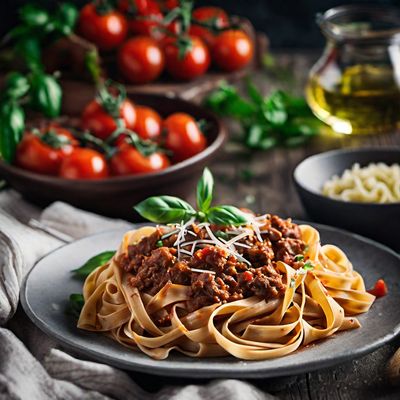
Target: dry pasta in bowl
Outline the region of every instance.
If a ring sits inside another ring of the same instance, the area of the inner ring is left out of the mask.
[[[355,163],[350,169],[346,169],[340,177],[336,175],[324,183],[322,190],[323,195],[336,199],[353,202],[378,203],[395,203],[400,202],[400,166],[397,164],[388,165],[384,163],[372,163],[362,168],[359,163]]]

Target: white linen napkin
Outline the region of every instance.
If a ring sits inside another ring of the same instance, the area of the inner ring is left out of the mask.
[[[30,322],[20,308],[15,315],[18,304],[20,284],[24,275],[39,258],[63,243],[44,233],[31,228],[24,223],[31,217],[38,218],[47,225],[75,238],[119,227],[129,229],[131,225],[125,221],[106,218],[80,210],[61,202],[55,202],[42,212],[22,199],[14,191],[2,191],[0,195],[0,400],[35,400],[60,399],[64,400],[109,399],[129,399],[148,400],[152,399],[191,400],[213,399],[218,400],[232,399],[267,400],[276,398],[246,382],[238,380],[217,380],[205,385],[194,384],[179,386],[169,386],[154,394],[145,391],[125,372],[103,364],[81,360],[59,349],[55,341],[44,334]]]

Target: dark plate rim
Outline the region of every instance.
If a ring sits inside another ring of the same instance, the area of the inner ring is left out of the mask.
[[[349,202],[343,200],[335,199],[322,195],[321,193],[310,189],[303,184],[303,179],[299,179],[299,171],[307,162],[322,159],[326,157],[335,156],[342,154],[353,154],[371,152],[378,153],[399,153],[399,161],[400,159],[400,146],[385,146],[383,147],[375,147],[353,148],[332,150],[312,155],[302,160],[295,168],[292,174],[292,178],[297,188],[298,188],[316,197],[320,200],[329,203],[337,205],[370,208],[396,208],[400,206],[400,202],[382,204],[378,203]]]
[[[144,358],[137,362],[111,358],[82,345],[78,345],[71,340],[55,332],[47,326],[45,322],[35,315],[26,297],[27,285],[31,273],[39,262],[51,254],[69,245],[112,232],[122,231],[120,227],[84,237],[73,242],[62,245],[40,258],[29,271],[23,279],[20,291],[20,298],[23,309],[33,323],[46,334],[54,338],[66,348],[94,361],[101,362],[118,368],[163,376],[177,376],[197,379],[206,378],[239,378],[254,379],[266,377],[270,378],[295,375],[335,366],[344,362],[359,358],[374,351],[380,347],[396,338],[400,333],[400,320],[392,330],[379,339],[370,344],[355,348],[351,353],[333,356],[313,362],[308,362],[282,366],[269,370],[259,366],[260,361],[251,361],[237,360],[237,368],[232,369],[228,372],[215,364],[208,364],[200,367],[196,364],[192,368],[190,362],[183,362],[184,365],[163,367],[164,362],[168,363],[168,359],[164,360],[155,360],[149,357]],[[317,223],[299,220],[294,221],[299,224],[309,224],[315,228],[338,233],[353,238],[366,244],[380,249],[388,253],[400,261],[400,255],[388,247],[373,240],[345,230]],[[150,225],[144,222],[137,224],[132,224],[133,228],[139,226]],[[341,331],[338,335],[344,334]],[[299,351],[306,351],[306,348]]]
[[[203,151],[183,161],[177,163],[163,170],[149,173],[143,173],[135,175],[110,177],[97,180],[73,179],[74,180],[65,179],[55,176],[50,176],[29,171],[11,164],[9,164],[0,159],[0,169],[17,176],[32,180],[37,182],[67,186],[72,188],[83,184],[92,187],[104,186],[117,183],[143,183],[150,179],[162,179],[177,172],[185,169],[207,159],[218,151],[226,140],[227,136],[227,130],[224,122],[211,111],[202,106],[187,100],[167,97],[157,94],[153,94],[136,92],[127,95],[132,98],[145,98],[163,100],[187,105],[201,113],[214,124],[216,133],[215,138]]]

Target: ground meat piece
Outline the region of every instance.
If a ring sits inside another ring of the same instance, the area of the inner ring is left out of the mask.
[[[303,253],[305,247],[304,242],[298,239],[283,239],[273,244],[274,249],[275,253],[275,257],[276,261],[282,261],[292,266],[294,262],[294,257],[299,254]]]
[[[132,286],[145,291],[154,296],[170,279],[168,272],[168,269],[174,265],[175,258],[169,249],[165,247],[155,249],[151,252],[150,256],[144,257],[143,261],[140,267],[139,267],[135,276],[130,277],[130,283]]]
[[[243,253],[244,257],[250,261],[253,265],[258,266],[269,264],[274,257],[274,252],[269,242],[264,241],[264,243],[258,242],[250,248],[245,250]]]
[[[193,274],[191,286],[189,294],[191,298],[188,302],[188,307],[189,311],[198,309],[204,306],[219,302],[225,302],[230,298],[229,287],[224,283],[222,279],[210,273],[202,273],[200,274]]]
[[[156,243],[160,240],[161,234],[161,232],[158,228],[154,233],[148,236],[143,238],[139,243],[133,245],[129,245],[128,248],[128,254],[130,258],[133,258],[139,255],[139,256],[148,255],[150,254],[152,250],[156,248]]]
[[[173,265],[173,266],[169,268],[168,272],[171,282],[176,284],[185,285],[189,285],[191,284],[191,280],[192,272],[188,266],[187,263],[183,262],[178,262]]]
[[[191,261],[189,266],[193,268],[203,269],[210,270],[217,272],[222,272],[227,262],[228,255],[227,251],[221,248],[214,246],[208,246],[204,248],[195,252],[193,259]]]
[[[125,254],[121,254],[117,260],[117,262],[118,266],[127,272],[131,272],[132,270],[135,274],[136,273],[138,269],[142,264],[143,260],[145,256],[139,255],[134,256],[136,257],[130,258]]]
[[[255,269],[253,272],[253,279],[247,283],[249,290],[253,292],[257,296],[263,297],[267,300],[272,298],[276,298],[283,294],[285,290],[285,285],[282,281],[282,276],[277,272],[273,266],[269,265],[259,268]]]
[[[292,223],[290,219],[285,220],[275,215],[271,216],[271,222],[272,226],[281,232],[283,237],[288,238],[300,239],[301,237],[301,232],[299,226],[296,224]]]

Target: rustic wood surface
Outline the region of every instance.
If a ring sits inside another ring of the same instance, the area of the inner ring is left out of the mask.
[[[250,208],[259,213],[269,212],[300,219],[307,220],[307,216],[303,210],[292,181],[292,173],[296,165],[309,155],[337,148],[349,147],[400,146],[400,132],[367,136],[326,135],[314,139],[303,147],[288,149],[279,148],[266,152],[246,152],[242,148],[228,143],[223,154],[210,166],[216,177],[218,201]],[[390,385],[387,370],[388,361],[400,345],[400,337],[396,341],[360,359],[333,368],[292,377],[252,382],[256,385],[282,399],[305,399],[309,400],[324,399],[400,399],[400,386]],[[279,67],[274,74],[262,72],[257,73],[253,78],[256,84],[265,94],[275,88],[284,88],[302,94],[309,70],[317,58],[317,54],[303,51],[299,53],[282,53],[275,56]],[[236,128],[233,123],[226,121],[228,127],[232,132]]]

